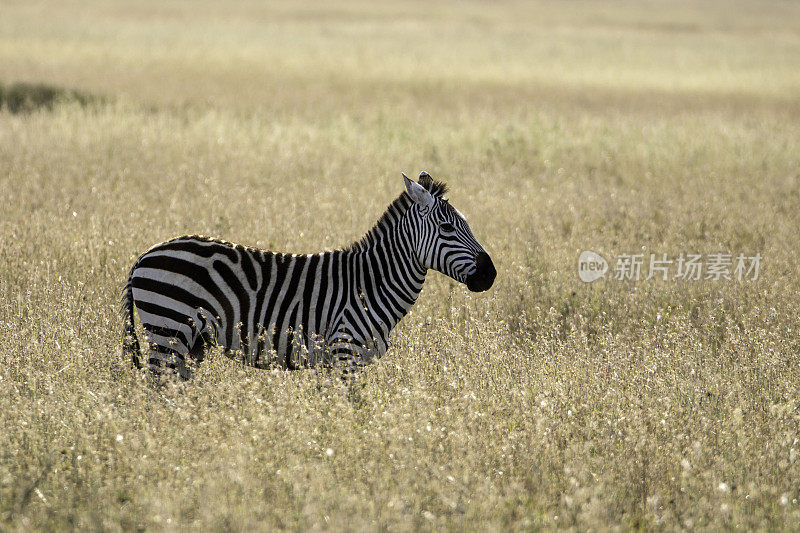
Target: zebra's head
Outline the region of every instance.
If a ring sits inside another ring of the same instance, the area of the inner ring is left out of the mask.
[[[415,233],[414,243],[419,261],[424,267],[436,270],[466,285],[470,291],[477,292],[488,290],[492,285],[496,276],[496,271],[490,257],[474,237],[463,215],[448,203],[443,197],[447,187],[442,183],[434,181],[428,173],[422,171],[417,182],[408,179],[403,173],[407,194],[413,200],[409,213],[414,223]]]

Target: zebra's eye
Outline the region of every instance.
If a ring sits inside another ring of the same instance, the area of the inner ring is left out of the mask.
[[[440,224],[440,228],[443,232],[447,233],[451,233],[455,232],[455,228],[452,224],[448,222],[443,222],[445,223]]]

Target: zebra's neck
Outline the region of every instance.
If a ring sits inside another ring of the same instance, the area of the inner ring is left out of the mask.
[[[424,283],[427,270],[420,262],[415,252],[411,228],[412,220],[407,214],[412,201],[404,193],[393,202],[375,226],[357,243],[348,249],[354,267],[355,295],[373,326],[375,335],[380,334],[385,340],[391,330],[409,311],[417,299]]]

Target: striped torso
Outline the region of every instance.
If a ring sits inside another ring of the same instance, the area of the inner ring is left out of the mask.
[[[187,352],[199,342],[211,340],[231,352],[240,352],[246,362],[259,367],[274,365],[292,369],[321,362],[327,357],[335,359],[337,343],[353,345],[362,361],[385,354],[389,332],[414,303],[424,280],[424,271],[415,272],[413,282],[405,284],[389,271],[396,267],[384,247],[376,246],[326,252],[310,255],[286,254],[260,250],[200,236],[184,236],[156,245],[140,257],[131,272],[130,282],[140,317],[153,342],[164,344],[170,334]]]

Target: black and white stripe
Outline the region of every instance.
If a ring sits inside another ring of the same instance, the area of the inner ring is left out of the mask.
[[[135,365],[141,367],[140,350],[133,327],[135,308],[138,312],[148,341],[150,369],[172,368],[186,379],[191,375],[185,356],[201,361],[206,346],[211,343],[224,347],[229,355],[238,354],[249,364],[259,367],[277,366],[292,369],[319,364],[338,366],[349,372],[387,351],[389,333],[416,301],[429,268],[440,271],[476,291],[488,290],[497,274],[488,255],[474,238],[465,220],[443,197],[447,187],[423,172],[417,184],[404,176],[406,190],[388,208],[375,226],[359,241],[344,249],[309,255],[287,254],[252,248],[202,236],[182,236],[157,245],[141,255],[132,268],[122,297],[125,326],[124,350],[130,354]]]

